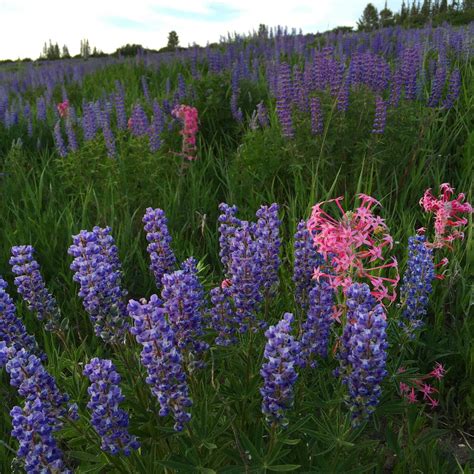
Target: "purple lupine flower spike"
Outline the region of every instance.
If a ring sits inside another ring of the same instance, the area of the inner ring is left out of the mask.
[[[119,408],[119,404],[125,399],[119,385],[121,378],[112,362],[106,359],[93,358],[85,367],[83,373],[90,380],[91,384],[88,390],[90,397],[87,407],[92,413],[91,424],[102,439],[101,449],[106,452],[115,455],[123,452],[126,456],[130,455],[132,450],[138,449],[139,443],[135,436],[131,436],[128,432],[129,419],[127,413],[123,410]]]
[[[268,113],[263,101],[257,104],[257,115],[258,121],[261,127],[264,128],[268,127],[269,125]]]
[[[67,117],[66,122],[66,132],[68,139],[68,148],[70,152],[75,152],[79,149],[76,136],[73,125],[73,121],[71,117]]]
[[[459,69],[455,69],[451,74],[449,81],[448,90],[447,95],[444,101],[443,106],[448,109],[452,108],[455,102],[458,98],[460,93],[461,87],[461,77]]]
[[[261,206],[256,214],[257,222],[254,234],[257,250],[260,256],[261,262],[262,285],[266,294],[269,295],[274,292],[279,280],[278,274],[280,263],[280,255],[281,239],[279,234],[279,230],[281,225],[278,215],[279,208],[278,204],[274,203],[269,206]]]
[[[236,320],[240,326],[238,330],[242,333],[246,332],[249,328],[255,329],[256,318],[255,314],[262,299],[262,295],[260,289],[262,286],[262,263],[250,224],[245,221],[241,223],[241,227],[235,230],[230,242],[230,275],[232,295],[236,312]]]
[[[59,155],[63,158],[67,156],[67,149],[64,140],[62,136],[61,127],[60,121],[57,121],[54,127],[54,132],[53,134],[56,147],[57,150]]]
[[[35,312],[37,317],[41,321],[45,321],[45,329],[52,332],[59,330],[61,315],[56,301],[47,289],[41,274],[39,264],[34,258],[34,248],[30,245],[14,246],[11,250],[12,256],[9,262],[16,277],[14,281],[18,292],[23,298],[27,304],[29,310]]]
[[[403,329],[410,337],[414,337],[415,331],[424,324],[423,318],[426,316],[429,297],[432,291],[432,283],[435,277],[435,269],[433,257],[433,250],[426,246],[426,238],[422,236],[409,237],[408,250],[408,258],[407,267],[402,282],[400,293],[404,309],[402,314],[403,318],[400,324]]]
[[[11,412],[13,428],[12,435],[19,440],[20,446],[17,454],[19,458],[24,459],[26,471],[31,473],[48,472],[55,472],[46,469],[54,467],[60,469],[56,472],[72,472],[65,468],[62,459],[62,454],[58,449],[52,433],[60,430],[63,425],[62,419],[67,416],[72,420],[78,419],[76,404],[68,404],[69,396],[60,392],[53,377],[46,371],[39,358],[23,349],[18,350],[13,346],[8,347],[3,340],[0,344],[0,358],[5,364],[6,371],[10,376],[10,384],[17,389],[18,394],[26,401],[24,407],[14,407]],[[37,470],[40,465],[44,470]],[[32,436],[33,431],[37,436]]]
[[[200,340],[203,334],[203,320],[202,313],[204,305],[204,292],[197,275],[196,261],[192,258],[188,258],[182,265],[182,269],[169,274],[165,274],[162,280],[163,286],[162,294],[163,306],[168,316],[169,323],[174,333],[178,347],[183,353],[194,359],[198,357],[201,353],[208,349],[208,344]],[[202,363],[197,360],[191,360],[188,367],[201,367]]]
[[[375,114],[372,131],[373,134],[383,134],[385,129],[387,110],[387,105],[381,96],[376,96]]]
[[[323,261],[322,257],[316,250],[313,245],[313,240],[310,233],[307,228],[307,224],[305,220],[301,220],[298,224],[297,231],[294,236],[294,252],[293,275],[293,281],[295,285],[295,300],[304,311],[308,306],[308,298],[311,290],[315,283],[312,278],[315,268],[319,267]]]
[[[150,385],[152,393],[160,403],[160,416],[166,416],[172,414],[175,420],[175,431],[181,431],[186,423],[190,421],[191,416],[188,410],[192,403],[190,397],[181,353],[177,345],[175,334],[166,319],[165,311],[161,306],[161,302],[156,295],[152,295],[149,302],[140,303],[131,299],[128,305],[128,311],[134,321],[134,325],[130,330],[137,340],[143,347],[141,354],[141,361],[147,372],[146,382]]]
[[[139,137],[146,135],[149,128],[148,118],[144,110],[140,104],[136,104],[133,108],[129,124],[129,126],[133,135]]]
[[[210,310],[210,314],[212,327],[218,334],[215,340],[215,344],[222,346],[228,346],[237,342],[236,334],[238,329],[234,309],[232,305],[232,289],[224,283],[222,286],[214,288],[210,291],[211,302],[212,306]]]
[[[341,344],[337,357],[340,362],[340,367],[334,371],[336,376],[341,376],[343,384],[347,386],[348,391],[347,402],[351,412],[352,423],[355,427],[368,418],[375,410],[381,396],[381,383],[387,374],[386,367],[387,350],[386,319],[383,306],[377,303],[374,297],[370,293],[369,285],[354,283],[346,292],[347,320],[341,340]]]
[[[150,256],[151,263],[149,268],[153,272],[157,288],[161,290],[163,276],[167,273],[171,273],[176,263],[176,259],[170,245],[172,239],[169,233],[167,225],[167,219],[163,210],[150,208],[146,208],[146,212],[143,218],[144,228],[146,232],[146,238],[148,243],[147,250]]]
[[[323,116],[322,112],[321,103],[319,97],[311,97],[310,100],[311,125],[311,133],[314,135],[319,135],[323,133],[324,127]]]
[[[307,317],[302,326],[301,348],[302,352],[302,357],[304,364],[314,368],[317,364],[313,357],[318,356],[323,358],[327,357],[331,327],[333,322],[334,291],[327,282],[316,282],[309,294],[309,308],[307,313]]]
[[[7,346],[12,347],[18,350],[23,348],[30,353],[39,353],[38,346],[34,336],[28,334],[23,323],[16,315],[16,308],[11,297],[6,290],[7,284],[0,275],[0,341],[4,342]],[[42,355],[42,359],[46,356]]]
[[[260,373],[264,380],[264,384],[260,391],[263,398],[262,403],[262,411],[268,423],[275,424],[285,427],[289,424],[285,414],[293,405],[294,396],[293,387],[298,377],[296,369],[301,364],[300,355],[300,345],[290,333],[293,319],[293,315],[287,312],[276,326],[272,326],[264,333],[267,340],[264,353],[264,357],[268,360],[262,366]]]
[[[238,210],[236,206],[230,206],[224,202],[219,205],[219,210],[221,213],[218,218],[219,226],[218,230],[219,232],[219,240],[220,250],[219,254],[224,270],[224,274],[229,277],[230,274],[230,245],[232,237],[234,236],[237,229],[241,224],[241,220],[236,217],[237,212]]]
[[[71,268],[75,273],[73,280],[80,284],[79,296],[83,299],[83,305],[89,315],[94,327],[95,334],[106,342],[113,343],[119,343],[124,341],[125,336],[128,325],[127,320],[126,306],[124,300],[127,293],[121,286],[122,274],[117,255],[117,250],[110,232],[110,228],[102,229],[96,226],[91,233],[83,229],[78,235],[73,236],[73,243],[67,252],[74,257]]]
[[[58,447],[57,443],[53,435],[53,429],[48,422],[44,407],[41,399],[36,398],[26,402],[23,408],[19,406],[14,406],[10,412],[12,420],[12,436],[18,440],[19,446],[17,453],[17,458],[24,461],[24,468],[26,472],[30,474],[41,473],[51,473],[72,474],[72,470],[68,469],[64,463],[62,451]]]

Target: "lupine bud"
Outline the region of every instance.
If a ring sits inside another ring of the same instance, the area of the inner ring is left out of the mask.
[[[376,96],[375,114],[372,131],[371,133],[376,134],[383,134],[385,129],[387,110],[387,105],[381,96]]]

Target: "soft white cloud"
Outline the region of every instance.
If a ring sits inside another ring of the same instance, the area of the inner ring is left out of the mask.
[[[354,25],[368,0],[300,0],[286,1],[230,0],[226,1],[212,0],[183,0],[179,2],[166,0],[151,1],[147,0],[83,0],[79,1],[61,0],[0,0],[0,58],[38,57],[46,40],[68,45],[71,54],[78,54],[81,38],[88,38],[90,44],[106,52],[112,52],[118,47],[126,43],[137,43],[150,48],[159,48],[166,45],[168,32],[173,29],[177,31],[182,45],[196,43],[201,45],[218,40],[229,32],[245,33],[258,27],[260,23],[272,26],[277,25],[300,28],[305,32],[321,31],[339,25]],[[393,0],[388,5],[397,10],[401,1]],[[379,8],[383,7],[384,0],[372,1]]]

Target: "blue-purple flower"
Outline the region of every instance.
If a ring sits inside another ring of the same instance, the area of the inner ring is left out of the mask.
[[[40,321],[45,321],[45,329],[49,331],[58,331],[60,322],[60,312],[55,299],[49,292],[40,273],[40,267],[38,263],[34,258],[34,248],[30,245],[14,246],[11,250],[12,256],[9,262],[16,277],[14,281],[18,292],[23,298],[27,304],[29,310],[34,312]]]
[[[109,343],[123,342],[128,325],[126,307],[124,300],[127,293],[122,287],[122,273],[117,250],[109,227],[102,229],[95,226],[92,232],[84,230],[73,237],[73,243],[67,252],[74,257],[71,268],[75,273],[73,280],[80,284],[79,296],[83,299],[83,306],[89,314],[96,335]]]
[[[298,377],[296,369],[301,364],[300,355],[300,345],[290,333],[293,319],[293,315],[287,312],[276,326],[272,326],[264,333],[267,340],[264,353],[264,356],[267,361],[262,366],[260,373],[264,380],[264,384],[260,391],[263,398],[262,403],[262,411],[268,423],[280,425],[284,427],[289,423],[286,417],[286,411],[293,406],[294,396],[294,392],[293,387]]]
[[[0,341],[7,345],[19,350],[23,348],[30,353],[38,353],[38,346],[34,336],[28,334],[22,321],[16,316],[16,308],[11,297],[6,290],[7,284],[0,275]]]
[[[204,292],[201,284],[198,279],[196,263],[195,259],[189,257],[182,265],[182,269],[169,274],[165,274],[162,281],[163,285],[162,296],[163,302],[163,306],[168,316],[169,323],[174,333],[178,347],[181,351],[183,355],[189,356],[190,359],[195,358],[208,348],[208,344],[201,340],[203,333],[203,324]],[[196,361],[189,360],[192,366],[196,365],[198,366],[203,365]]]
[[[102,443],[100,448],[104,451],[114,455],[123,452],[126,456],[130,455],[132,450],[138,449],[139,443],[135,436],[131,436],[128,432],[129,418],[127,413],[118,406],[125,399],[119,385],[121,378],[112,362],[106,359],[93,358],[85,367],[83,373],[90,380],[91,384],[88,389],[90,399],[86,407],[92,412],[91,423],[94,428],[101,438]]]
[[[160,300],[156,295],[152,295],[148,303],[146,301],[138,302],[131,299],[128,305],[129,314],[134,319],[134,325],[130,331],[136,338],[137,342],[143,346],[141,354],[141,361],[147,372],[146,382],[150,385],[151,391],[160,404],[160,416],[166,416],[172,414],[175,420],[174,430],[181,431],[186,423],[191,419],[191,414],[187,411],[192,404],[189,394],[189,389],[187,384],[183,358],[177,344],[174,332],[167,320],[165,311]]]
[[[408,243],[408,260],[400,291],[401,299],[404,307],[400,324],[409,336],[414,336],[415,331],[424,324],[423,320],[426,316],[429,297],[432,291],[432,283],[435,277],[435,268],[433,258],[433,250],[426,246],[426,238],[420,235],[418,236],[410,237]]]
[[[317,364],[314,357],[318,356],[323,358],[327,357],[330,336],[330,332],[333,321],[334,303],[334,291],[328,283],[321,280],[320,282],[316,282],[309,294],[309,307],[306,319],[302,325],[301,348],[303,363],[314,368]]]
[[[347,386],[348,391],[347,402],[351,412],[352,423],[355,427],[368,418],[374,411],[379,402],[382,392],[380,384],[387,374],[386,367],[387,349],[386,320],[383,306],[377,303],[374,297],[370,293],[369,285],[355,283],[346,291],[347,320],[345,325],[337,358],[340,362],[340,367],[335,371],[335,375],[341,377],[343,384]]]
[[[146,232],[146,237],[148,244],[147,249],[151,259],[150,268],[154,275],[157,288],[161,290],[163,276],[167,273],[171,273],[176,263],[176,259],[170,245],[172,240],[167,227],[167,219],[163,210],[148,207],[143,218],[144,228]]]

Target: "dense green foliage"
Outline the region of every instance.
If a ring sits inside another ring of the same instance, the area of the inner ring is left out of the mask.
[[[200,277],[207,290],[222,280],[218,257],[217,207],[220,202],[237,203],[241,217],[251,218],[262,203],[278,202],[281,206],[283,241],[280,289],[266,316],[274,324],[285,311],[294,312],[300,322],[303,317],[294,298],[291,280],[292,238],[298,220],[306,218],[315,202],[342,195],[352,204],[355,193],[363,192],[381,200],[383,215],[396,242],[395,253],[403,272],[407,254],[407,238],[427,221],[417,204],[425,189],[448,181],[471,200],[474,153],[474,64],[460,64],[463,82],[459,102],[450,110],[429,108],[417,102],[406,102],[390,113],[384,135],[372,135],[373,103],[362,90],[351,98],[351,106],[344,117],[334,112],[335,106],[330,97],[323,104],[327,118],[322,136],[311,135],[307,116],[299,119],[296,139],[284,141],[274,111],[270,111],[270,127],[254,130],[232,120],[229,109],[230,83],[228,76],[205,76],[194,84],[200,119],[198,159],[186,165],[173,151],[179,151],[180,139],[174,130],[159,153],[151,153],[146,142],[125,134],[117,136],[118,159],[108,159],[102,138],[95,139],[63,159],[56,156],[50,130],[45,130],[40,152],[28,138],[0,132],[0,272],[9,282],[10,294],[15,293],[8,261],[11,245],[33,244],[50,290],[56,297],[69,327],[65,344],[46,332],[21,302],[17,312],[48,354],[47,369],[79,405],[82,419],[59,433],[66,457],[80,473],[107,472],[314,472],[318,473],[405,472],[443,473],[470,472],[468,450],[474,405],[473,327],[470,296],[472,269],[473,234],[468,229],[465,240],[454,247],[445,281],[436,282],[426,328],[415,342],[403,339],[394,321],[390,321],[389,375],[383,383],[383,399],[371,421],[353,430],[343,401],[344,387],[331,375],[335,364],[331,357],[315,369],[302,369],[288,429],[276,432],[267,430],[260,411],[261,367],[264,341],[263,333],[244,335],[234,348],[213,347],[206,359],[207,368],[190,376],[193,421],[182,433],[174,433],[171,421],[156,416],[156,403],[144,381],[144,372],[138,361],[139,346],[132,342],[121,354],[96,339],[78,297],[67,254],[72,235],[96,225],[111,225],[124,267],[125,282],[131,298],[148,297],[155,292],[141,220],[146,207],[161,207],[167,214],[175,252],[180,261],[193,254],[199,261]],[[120,373],[133,433],[141,439],[142,450],[128,458],[110,457],[100,451],[98,438],[87,421],[87,380],[81,375],[83,364],[94,356],[112,358]],[[152,95],[162,96],[166,76],[175,84],[178,73],[187,74],[180,62],[169,62],[153,74],[137,62],[120,63],[86,77],[80,89],[72,85],[68,93],[72,103],[100,98],[119,78],[127,87],[127,102],[132,105],[140,96],[140,77],[146,72]],[[421,404],[409,405],[399,396],[398,383],[410,374],[430,372],[435,362],[442,362],[448,370],[439,390],[440,407],[433,411]],[[9,473],[17,442],[10,436],[8,409],[19,401],[4,372],[0,376],[0,472]],[[242,86],[240,107],[247,116],[267,92],[264,82]],[[392,306],[389,316],[395,320],[400,310]],[[402,365],[408,372],[397,373]]]

